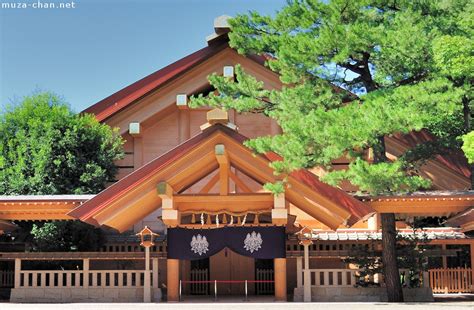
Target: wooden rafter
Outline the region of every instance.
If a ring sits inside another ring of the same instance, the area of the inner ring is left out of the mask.
[[[212,177],[211,178],[206,185],[204,185],[200,191],[201,194],[205,194],[207,193],[216,185],[220,178],[220,173],[217,173]]]
[[[251,193],[252,191],[241,179],[237,177],[235,173],[231,171],[229,171],[229,175],[231,179],[242,192],[247,193]]]

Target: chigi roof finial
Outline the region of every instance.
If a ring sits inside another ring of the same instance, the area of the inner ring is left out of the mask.
[[[222,36],[227,34],[230,30],[230,26],[228,22],[228,20],[232,17],[227,15],[226,15],[222,15],[217,17],[214,19],[214,30],[215,32],[206,37],[206,39],[208,43],[209,44],[217,39]]]

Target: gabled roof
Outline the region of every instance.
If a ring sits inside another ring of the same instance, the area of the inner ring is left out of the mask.
[[[377,240],[382,240],[382,230],[353,229],[349,230],[345,229],[339,229],[336,231],[313,230],[311,238],[314,240],[329,241],[354,241]],[[421,230],[405,229],[401,229],[397,230],[400,236],[408,238],[412,237],[425,238],[429,240],[464,239],[470,239],[459,228],[444,227],[440,228],[426,228]]]
[[[68,215],[86,222],[97,225],[106,225],[120,230],[124,230],[133,223],[132,218],[136,220],[145,216],[153,210],[159,207],[160,200],[155,190],[156,182],[160,180],[160,174],[172,166],[179,165],[180,160],[191,166],[196,166],[196,162],[189,162],[188,156],[199,148],[204,148],[206,143],[211,143],[211,138],[218,142],[227,139],[235,144],[234,151],[251,154],[244,158],[245,162],[258,161],[265,164],[260,166],[262,175],[266,174],[269,179],[273,178],[273,174],[268,165],[271,160],[279,160],[275,154],[267,154],[266,157],[260,156],[252,156],[251,151],[242,144],[248,138],[221,124],[215,124],[187,141],[138,169],[72,211]],[[350,225],[374,213],[372,208],[347,194],[341,190],[322,183],[315,175],[305,170],[301,170],[291,173],[289,180],[290,185],[287,191],[286,199],[298,207],[304,207],[305,212],[334,229],[339,225],[344,224]],[[141,204],[139,208],[132,206],[127,212],[125,204],[137,205],[136,197],[148,195],[138,188],[152,179],[155,185],[145,188],[152,194],[148,199],[149,205]],[[121,212],[129,213],[129,216],[120,215],[122,219],[126,218],[127,223],[117,223],[114,219]],[[136,196],[132,196],[128,202],[120,201],[126,195],[136,189]],[[114,204],[118,206],[116,211],[111,208]],[[176,171],[181,172],[185,168],[181,167]],[[231,158],[239,155],[233,154]],[[249,176],[258,178],[262,176]],[[310,204],[309,200],[315,201]],[[102,215],[107,213],[107,217]]]
[[[463,154],[459,152],[453,151],[446,154],[441,154],[433,156],[436,160],[450,169],[469,179],[471,174],[467,160]],[[401,142],[411,148],[423,143],[430,142],[436,140],[436,137],[427,130],[423,130],[419,131],[414,131],[408,134],[400,134],[394,135],[388,138]]]
[[[82,113],[88,113],[95,114],[98,121],[103,121],[118,112],[130,105],[136,100],[168,82],[222,50],[229,46],[227,41],[217,41],[217,42],[199,50],[161,69],[133,83],[82,111]]]

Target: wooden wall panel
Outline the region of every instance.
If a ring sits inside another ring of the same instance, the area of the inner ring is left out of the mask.
[[[206,123],[207,123],[206,116],[206,114],[208,110],[191,110],[190,113],[190,136],[192,137],[200,133],[201,132],[200,127],[202,125]]]
[[[178,123],[179,113],[177,110],[144,131],[143,137],[144,164],[164,154],[179,144],[179,130]]]
[[[259,136],[267,135],[271,135],[271,120],[263,115],[257,114],[246,113],[244,114],[236,114],[235,119],[236,117],[236,124],[239,128],[239,132],[245,136],[249,138],[255,138]]]

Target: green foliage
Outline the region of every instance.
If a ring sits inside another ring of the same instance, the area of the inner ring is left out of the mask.
[[[419,231],[414,231],[413,235],[397,236],[397,259],[399,268],[404,270],[400,272],[401,275],[400,280],[406,285],[410,287],[419,287],[421,284],[422,272],[427,270],[428,266],[427,253],[429,246],[426,246],[427,236]],[[382,253],[379,246],[379,241],[375,240],[369,240],[368,244],[357,244],[349,250],[348,256],[344,260],[345,263],[357,265],[360,270],[360,276],[362,279],[358,284],[365,287],[371,283],[366,283],[367,276],[370,277],[383,272],[383,266]]]
[[[100,229],[92,227],[86,223],[69,221],[63,221],[59,222],[49,222],[38,225],[34,223],[31,232],[33,236],[34,251],[85,251],[98,250],[101,244],[103,244],[103,235]]]
[[[33,96],[25,97],[21,103],[8,109],[0,118],[0,193],[4,195],[39,194],[81,194],[96,193],[104,188],[107,181],[113,180],[116,170],[113,161],[123,157],[122,146],[123,142],[120,136],[106,125],[100,123],[91,115],[79,115],[72,113],[60,98],[50,93],[41,93]]]
[[[267,55],[267,67],[280,76],[283,85],[282,89],[268,90],[263,84],[236,65],[236,80],[213,74],[208,79],[220,94],[192,98],[191,106],[215,106],[245,112],[262,113],[276,120],[284,133],[273,137],[266,136],[248,141],[246,145],[261,153],[273,150],[285,159],[272,164],[278,173],[286,174],[296,169],[323,166],[329,173],[324,179],[335,186],[345,179],[374,195],[427,188],[431,184],[417,175],[419,168],[428,157],[460,148],[460,136],[466,133],[466,106],[470,107],[472,95],[472,22],[474,15],[474,3],[468,0],[454,1],[425,1],[335,0],[329,1],[303,0],[290,2],[272,17],[252,12],[231,19],[230,45],[243,54]],[[396,160],[385,159],[383,136],[406,133],[427,129],[438,139],[409,150]],[[332,171],[331,161],[344,156],[354,159],[347,172]],[[368,149],[372,149],[377,158],[370,165],[365,162]]]
[[[464,152],[470,164],[474,162],[474,131],[472,131],[467,134],[463,136],[463,144],[462,149]]]
[[[122,147],[123,141],[118,133],[105,124],[101,124],[91,115],[78,115],[72,112],[58,96],[45,92],[26,97],[17,105],[7,108],[6,112],[0,116],[0,195],[47,195],[70,194],[89,194],[96,193],[105,188],[106,183],[114,178],[117,171],[113,161],[123,157]],[[101,239],[99,231],[86,224],[77,222],[51,222],[40,225],[34,225],[31,230],[36,248],[43,250],[60,250],[87,249],[95,246],[95,242]],[[29,231],[30,226],[19,223]],[[25,240],[31,240],[31,236],[23,236]]]

